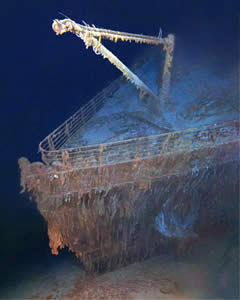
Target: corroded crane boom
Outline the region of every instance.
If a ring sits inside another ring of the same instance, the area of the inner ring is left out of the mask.
[[[158,45],[163,44],[164,49],[167,53],[165,63],[163,75],[163,80],[167,81],[167,83],[161,83],[164,87],[164,93],[160,94],[165,96],[169,86],[170,76],[169,77],[172,60],[172,56],[174,45],[174,36],[170,35],[166,38],[142,35],[116,31],[99,28],[94,27],[96,26],[81,25],[70,19],[59,20],[55,19],[52,25],[53,30],[59,35],[67,32],[71,32],[76,35],[84,41],[86,48],[92,46],[93,50],[97,55],[101,55],[106,58],[122,72],[124,76],[134,84],[140,91],[140,96],[143,100],[144,96],[150,96],[147,102],[143,101],[153,113],[157,113],[159,117],[161,117],[166,126],[169,127],[160,110],[160,97],[156,95],[148,88],[144,82],[140,80],[136,74],[135,74],[125,65],[111,52],[101,44],[102,39],[108,39],[117,42],[118,40],[125,41]]]
[[[62,34],[69,31],[77,35],[81,33],[83,34],[88,33],[86,34],[93,36],[91,37],[99,38],[101,43],[101,39],[108,39],[117,42],[118,40],[131,42],[132,41],[139,43],[145,43],[155,45],[165,44],[168,40],[161,37],[157,37],[138,34],[135,34],[117,31],[109,30],[107,29],[97,28],[93,26],[82,25],[77,23],[70,19],[66,19],[60,20],[55,19],[52,26],[53,30],[55,31],[57,35]]]

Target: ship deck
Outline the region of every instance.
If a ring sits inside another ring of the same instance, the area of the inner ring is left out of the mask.
[[[140,140],[145,142],[144,148],[150,147],[149,141],[155,141],[158,135],[158,143],[164,144],[164,139],[174,132],[184,132],[189,129],[204,130],[209,126],[211,132],[213,126],[239,119],[239,108],[237,90],[237,71],[230,59],[224,60],[209,51],[207,55],[196,55],[197,48],[194,53],[177,50],[174,56],[174,64],[172,74],[171,87],[168,100],[161,108],[164,117],[169,125],[162,124],[161,119],[148,108],[140,99],[138,90],[132,84],[121,77],[117,79],[95,97],[41,142],[40,147],[44,161],[48,163],[62,161],[62,157],[70,157],[72,161],[80,157],[86,159],[108,148],[113,153],[118,147],[126,148],[126,142],[130,147]],[[163,61],[160,52],[156,47],[138,59],[132,69],[155,94],[159,94],[159,88]],[[134,158],[136,154],[122,159],[126,161]],[[114,163],[114,159],[110,159],[110,163]],[[99,160],[94,158],[95,163]]]

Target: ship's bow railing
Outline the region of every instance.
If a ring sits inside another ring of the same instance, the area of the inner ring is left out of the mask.
[[[148,136],[125,140],[115,142],[64,149],[49,149],[52,143],[50,141],[57,135],[54,132],[45,139],[41,144],[40,150],[42,154],[42,159],[49,165],[53,164],[60,165],[70,165],[76,168],[89,168],[123,163],[135,160],[139,160],[161,155],[170,155],[179,152],[186,152],[193,151],[202,147],[215,147],[222,144],[231,142],[235,140],[239,140],[239,121],[237,120],[227,122],[218,124],[212,124],[205,126],[151,136]],[[61,132],[64,136],[61,140],[66,139],[64,131],[60,128]],[[47,148],[43,147],[47,144]]]
[[[39,143],[39,152],[41,152],[43,161],[48,164],[52,161],[54,156],[58,157],[59,155],[57,154],[67,141],[84,125],[103,107],[106,100],[109,97],[118,89],[121,83],[122,78],[118,78],[110,84],[93,98],[85,105],[82,107],[63,123]]]

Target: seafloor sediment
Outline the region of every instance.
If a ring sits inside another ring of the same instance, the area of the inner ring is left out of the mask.
[[[40,299],[44,300],[51,299],[84,299],[88,300],[105,299],[117,299],[121,300],[132,299],[239,299],[239,254],[238,231],[225,224],[216,225],[206,227],[201,232],[201,238],[196,241],[185,255],[180,258],[176,259],[173,254],[173,250],[170,246],[166,253],[144,261],[135,263],[123,268],[97,276],[90,276],[78,265],[76,261],[66,258],[56,257],[56,261],[46,262],[38,266],[24,267],[20,276],[13,286],[5,286],[5,289],[0,291],[0,299]]]

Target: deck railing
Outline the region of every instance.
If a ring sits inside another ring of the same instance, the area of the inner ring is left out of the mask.
[[[39,143],[39,151],[41,152],[43,161],[47,163],[47,164],[51,163],[54,157],[59,157],[59,153],[62,153],[64,144],[84,125],[102,108],[107,97],[109,97],[118,89],[121,84],[123,77],[118,78],[101,91],[86,104],[82,107],[63,123]]]
[[[180,131],[176,131],[157,135],[139,137],[131,139],[108,143],[82,146],[71,148],[65,148],[64,145],[73,134],[81,127],[89,121],[104,104],[105,99],[115,92],[121,84],[121,79],[117,79],[80,109],[67,120],[44,139],[39,146],[43,161],[48,165],[55,164],[59,165],[67,162],[77,168],[87,168],[122,163],[134,160],[144,159],[150,157],[169,154],[182,151],[190,151],[202,147],[211,147],[230,142],[239,138],[239,121],[236,120],[218,124],[212,124],[196,128],[192,128]]]

